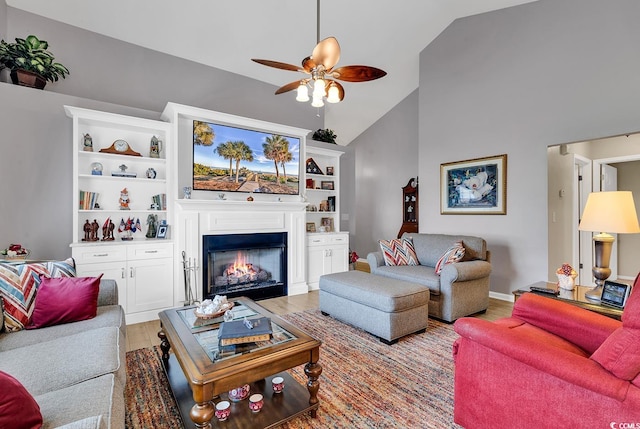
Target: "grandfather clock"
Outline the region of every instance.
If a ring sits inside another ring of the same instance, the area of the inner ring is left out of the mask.
[[[406,186],[402,188],[403,212],[403,220],[402,225],[398,234],[398,238],[400,238],[404,232],[418,232],[418,177],[409,180]]]

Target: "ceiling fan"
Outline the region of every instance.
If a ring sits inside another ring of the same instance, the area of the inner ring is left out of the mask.
[[[305,102],[309,100],[308,86],[313,85],[312,98],[312,106],[321,108],[324,104],[323,97],[330,103],[336,103],[343,100],[345,93],[342,85],[337,80],[348,82],[363,82],[378,79],[385,76],[387,72],[374,67],[362,65],[351,65],[334,68],[340,58],[340,45],[335,37],[329,37],[320,41],[320,0],[317,0],[317,44],[314,48],[311,55],[302,60],[301,66],[271,60],[257,59],[251,60],[263,65],[280,69],[305,73],[310,76],[284,85],[276,90],[276,95],[288,92],[297,88],[297,101]]]

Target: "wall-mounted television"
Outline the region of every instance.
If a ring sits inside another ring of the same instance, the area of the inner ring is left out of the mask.
[[[193,120],[193,189],[201,191],[258,193],[286,195],[298,195],[300,191],[299,181],[300,169],[300,138],[245,128],[241,128],[213,122]]]

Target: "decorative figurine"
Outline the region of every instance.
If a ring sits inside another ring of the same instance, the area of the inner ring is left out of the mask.
[[[151,139],[150,146],[150,157],[153,158],[160,158],[160,153],[162,149],[162,141],[160,140],[154,135]]]
[[[91,174],[94,175],[102,175],[103,169],[103,165],[99,162],[95,162],[91,164]]]
[[[140,221],[138,218],[136,222],[131,218],[128,218],[126,222],[122,218],[120,225],[118,229],[122,241],[128,241],[133,240],[133,233],[137,232],[137,230],[141,229]]]
[[[118,167],[120,171],[114,171],[112,172],[112,176],[117,177],[130,177],[132,178],[137,176],[137,173],[132,172],[130,173],[125,171],[128,169],[128,165],[122,164]]]
[[[121,191],[119,200],[120,210],[130,210],[129,205],[130,201],[128,192],[127,188],[125,188]]]
[[[113,241],[114,237],[113,233],[115,228],[115,226],[109,216],[105,221],[103,225],[102,230],[103,236],[102,241]]]
[[[86,220],[84,226],[83,224],[84,239],[83,237],[82,241],[90,241],[91,225],[89,221],[90,220]]]
[[[93,147],[92,138],[88,133],[83,135],[83,151],[93,152]]]
[[[100,228],[100,227],[96,219],[94,219],[94,220],[91,224],[91,230],[90,237],[90,241],[97,241],[99,240],[98,235],[98,231]]]
[[[148,168],[146,171],[146,177],[150,179],[155,179],[157,175],[156,170],[152,168]]]
[[[183,187],[184,199],[191,199],[191,195],[192,189],[191,187]]]
[[[146,238],[154,238],[156,237],[157,227],[157,215],[151,214],[149,214],[147,220],[148,230],[147,228]]]

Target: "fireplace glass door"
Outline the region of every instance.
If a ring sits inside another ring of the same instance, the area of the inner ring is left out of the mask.
[[[211,298],[216,295],[224,295],[228,297],[246,296],[253,299],[262,299],[286,295],[286,233],[269,233],[265,234],[236,234],[220,236],[205,236],[206,267],[205,274],[205,298]]]

